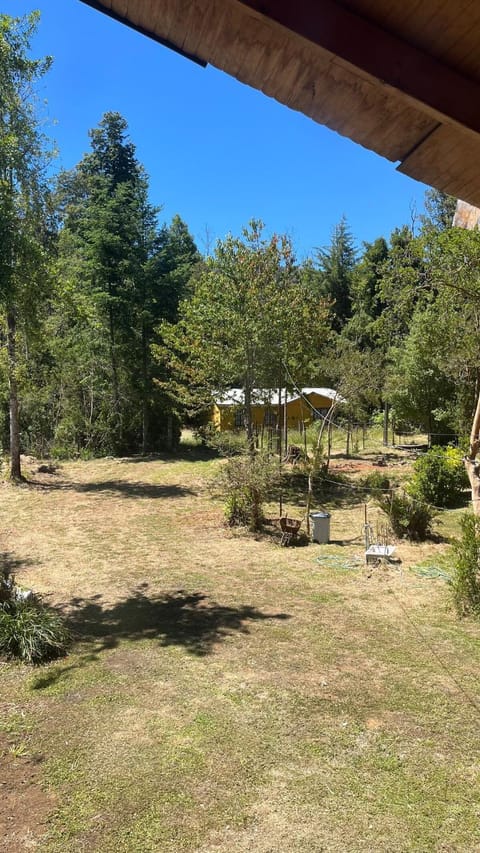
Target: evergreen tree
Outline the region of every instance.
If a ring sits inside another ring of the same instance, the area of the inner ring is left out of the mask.
[[[331,302],[332,318],[332,326],[336,331],[340,331],[351,316],[352,310],[352,282],[356,259],[356,252],[353,237],[344,216],[334,228],[330,244],[327,248],[317,250],[317,259],[320,275],[320,285],[323,296]]]
[[[375,347],[375,322],[381,315],[385,307],[381,294],[381,285],[382,275],[388,255],[388,244],[384,238],[380,237],[372,243],[364,243],[364,251],[353,272],[351,288],[352,317],[345,326],[345,332],[348,338],[353,341],[361,348],[367,347],[371,349]]]
[[[424,205],[426,214],[421,217],[422,229],[424,233],[431,231],[440,232],[448,229],[452,227],[457,203],[457,199],[450,195],[430,187],[425,193]]]
[[[150,353],[156,327],[162,318],[174,319],[179,300],[198,254],[186,227],[177,217],[171,227],[158,228],[158,210],[149,203],[147,178],[135,155],[135,147],[128,138],[126,121],[118,113],[107,113],[96,130],[91,131],[92,149],[70,174],[62,175],[59,184],[59,208],[63,227],[60,239],[60,276],[63,299],[67,299],[69,324],[62,337],[75,366],[72,371],[68,358],[62,361],[62,377],[69,376],[69,390],[64,401],[68,440],[76,433],[75,444],[86,442],[93,450],[120,453],[154,449],[168,433],[172,435],[172,409],[168,397],[158,384]],[[83,411],[71,420],[73,398]],[[81,422],[85,425],[85,436],[77,431]],[[75,380],[75,374],[83,377],[84,387]]]
[[[46,250],[49,238],[49,198],[46,171],[49,155],[40,127],[35,90],[36,85],[50,67],[50,58],[35,60],[29,58],[30,45],[38,24],[38,12],[21,18],[12,18],[0,13],[0,300],[7,346],[7,368],[9,391],[9,404],[11,475],[13,479],[21,479],[20,454],[19,335],[23,335],[26,342],[37,327],[48,284],[48,259]]]

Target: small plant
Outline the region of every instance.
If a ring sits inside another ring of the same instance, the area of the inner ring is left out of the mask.
[[[200,440],[202,444],[215,450],[222,456],[229,457],[244,454],[247,446],[246,438],[244,432],[220,431],[212,424],[208,424],[197,429],[194,434],[196,438]]]
[[[480,518],[471,514],[465,514],[461,520],[462,538],[454,544],[455,561],[454,570],[451,586],[454,604],[459,616],[463,617],[469,615],[480,616]]]
[[[378,471],[374,471],[364,477],[361,481],[362,487],[368,490],[372,495],[376,496],[390,490],[391,486],[390,478]]]
[[[225,510],[226,522],[231,526],[242,525],[248,526],[253,532],[261,529],[264,520],[263,511],[263,504],[278,475],[272,462],[265,456],[261,454],[230,458],[224,465],[219,477],[220,490],[226,495]]]
[[[27,601],[17,600],[0,606],[0,654],[8,658],[17,659],[28,664],[39,664],[60,656],[64,655],[70,641],[70,637],[63,620],[58,614],[46,608],[37,601]]]
[[[407,494],[392,493],[383,495],[379,493],[377,497],[377,503],[388,517],[393,531],[396,536],[409,539],[413,541],[424,541],[431,533],[431,528],[434,516],[432,508],[428,505],[417,501]]]
[[[414,475],[408,487],[409,494],[417,499],[436,506],[444,508],[456,506],[461,502],[463,490],[468,487],[468,481],[462,458],[462,452],[457,448],[435,446],[416,460],[414,467]]]
[[[30,594],[26,597],[15,584],[15,580],[8,568],[4,568],[0,573],[0,654],[7,658],[16,659],[28,664],[39,664],[65,654],[70,641],[70,635],[61,616],[43,605],[37,598]]]

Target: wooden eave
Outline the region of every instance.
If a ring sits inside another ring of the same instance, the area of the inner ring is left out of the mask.
[[[203,64],[210,64],[398,164],[399,171],[480,207],[480,4],[473,0],[307,0],[108,0],[82,0],[92,6]]]

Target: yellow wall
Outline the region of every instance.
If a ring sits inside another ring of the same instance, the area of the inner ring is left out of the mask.
[[[287,420],[289,428],[297,428],[301,423],[310,424],[314,419],[314,413],[312,409],[304,399],[298,398],[287,403]],[[218,406],[214,404],[212,412],[211,421],[220,431],[232,430],[236,428],[241,430],[241,426],[235,428],[235,415],[240,407],[232,406]],[[253,405],[252,410],[252,418],[254,426],[261,428],[264,424],[266,409],[265,405]],[[322,410],[330,407],[332,401],[328,398],[314,393],[307,396],[314,408]],[[269,407],[276,419],[278,407],[276,404]],[[281,418],[283,424],[283,407],[282,405]]]

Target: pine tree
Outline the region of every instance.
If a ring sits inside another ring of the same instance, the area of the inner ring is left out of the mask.
[[[46,174],[49,153],[41,130],[34,87],[47,71],[51,63],[50,57],[34,60],[29,58],[30,46],[38,24],[39,13],[33,13],[22,18],[12,18],[0,13],[0,298],[7,344],[8,364],[11,476],[15,480],[21,479],[20,452],[20,410],[18,370],[19,364],[19,335],[30,333],[36,326],[48,283],[48,262],[46,250],[49,236],[48,188]]]
[[[356,252],[353,237],[344,216],[335,227],[328,248],[317,250],[317,258],[320,274],[321,289],[324,296],[331,302],[332,318],[332,326],[336,331],[340,331],[351,316],[352,310],[351,293],[353,276],[356,260]]]

